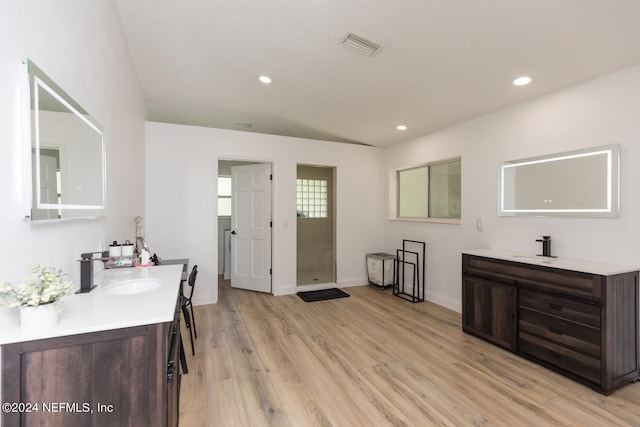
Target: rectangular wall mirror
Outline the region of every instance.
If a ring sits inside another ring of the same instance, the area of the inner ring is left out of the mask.
[[[29,141],[32,173],[31,198],[32,202],[30,216],[31,220],[59,219],[98,216],[103,213],[105,205],[105,148],[103,131],[101,125],[39,68],[30,60],[26,60],[26,67],[29,81],[30,107],[30,136]]]
[[[581,217],[617,217],[619,212],[619,149],[617,144],[505,162],[498,166],[498,210],[500,216],[550,216]]]

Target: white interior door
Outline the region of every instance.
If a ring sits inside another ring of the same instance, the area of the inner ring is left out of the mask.
[[[255,164],[251,165],[232,167],[232,206],[231,229],[231,287],[263,292],[271,292],[271,164]]]
[[[58,161],[55,157],[43,154],[40,154],[40,201],[49,204],[58,204],[57,173],[57,165]]]

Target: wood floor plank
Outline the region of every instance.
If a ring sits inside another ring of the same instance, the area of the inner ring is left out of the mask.
[[[267,372],[257,351],[253,336],[247,331],[245,321],[233,322],[232,331],[226,336],[230,351],[233,355],[233,363],[237,380],[240,385],[243,399],[247,412],[252,415],[250,419],[253,425],[264,425],[285,426],[289,425],[287,418],[283,412],[276,392],[268,377]]]
[[[438,394],[436,390],[429,394],[427,399],[423,393],[418,393],[407,383],[403,381],[390,370],[388,366],[382,365],[377,365],[362,370],[362,374],[375,390],[386,397],[390,404],[406,417],[409,419],[409,425],[427,425],[456,426],[449,420],[453,418],[448,412],[446,407],[439,406],[436,399],[430,398]]]
[[[572,401],[570,405],[565,398],[558,397],[550,400],[545,406],[559,414],[565,426],[573,425],[574,426],[588,426],[595,418],[607,426],[622,426],[629,425],[629,420],[624,420],[624,414],[617,415],[602,409],[594,402],[585,405]],[[640,425],[640,423],[637,418],[634,425]]]
[[[353,401],[345,389],[345,382],[343,378],[333,376],[321,360],[312,349],[308,347],[309,343],[313,344],[314,340],[304,340],[296,334],[282,339],[282,346],[291,354],[297,354],[296,363],[293,369],[300,378],[304,378],[306,388],[314,400],[323,410],[332,425],[367,425],[371,419],[364,410]]]
[[[207,426],[211,427],[216,426],[241,427],[252,425],[250,421],[249,415],[244,404],[242,391],[239,382],[235,379],[230,379],[208,384],[208,391],[206,395],[208,406],[207,414],[208,418],[208,422]],[[190,420],[180,418],[180,426],[191,426]]]
[[[195,357],[191,357],[187,334],[185,339],[190,372],[182,381],[180,420],[181,426],[387,426],[640,426],[640,384],[630,384],[607,397],[576,382],[462,332],[460,314],[428,302],[413,304],[392,295],[390,291],[366,286],[347,289],[350,298],[307,303],[294,296],[275,296],[231,288],[220,279],[219,302],[214,305],[195,307],[198,333]]]
[[[283,409],[287,414],[290,421],[293,426],[308,426],[329,427],[333,425],[322,409],[317,403],[306,388],[306,380],[302,378],[292,369],[280,369],[280,370],[269,372],[269,376],[283,405]]]

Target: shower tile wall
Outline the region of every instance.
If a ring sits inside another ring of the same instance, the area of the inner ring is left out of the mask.
[[[327,218],[311,218],[297,217],[297,285],[304,285],[331,282],[335,282],[335,243],[333,201],[333,168],[306,166],[299,165],[297,175],[299,179],[326,180],[328,189],[327,196]]]

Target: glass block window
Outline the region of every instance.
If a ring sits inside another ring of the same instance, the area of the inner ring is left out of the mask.
[[[307,179],[297,179],[297,216],[305,218],[327,218],[327,180]]]

